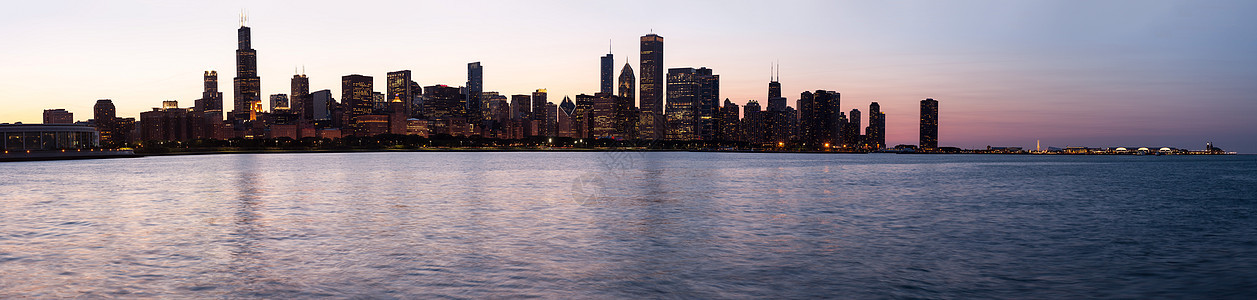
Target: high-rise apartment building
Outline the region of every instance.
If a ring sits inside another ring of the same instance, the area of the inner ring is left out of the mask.
[[[98,99],[93,108],[93,117],[96,127],[99,132],[100,141],[102,145],[108,146],[112,146],[124,141],[117,141],[116,134],[117,124],[116,109],[111,99]]]
[[[871,149],[878,149],[885,148],[885,114],[880,111],[880,105],[876,102],[872,102],[869,107],[869,124],[865,131],[866,139],[865,144]]]
[[[920,101],[920,120],[919,143],[919,147],[923,149],[933,149],[938,148],[938,101],[931,98],[928,98]]]
[[[840,121],[844,118],[840,109],[840,93],[832,91],[818,90],[814,93],[805,91],[801,94],[798,102],[800,138],[806,143],[808,147],[819,148],[827,144],[832,146],[837,145],[840,138]]]

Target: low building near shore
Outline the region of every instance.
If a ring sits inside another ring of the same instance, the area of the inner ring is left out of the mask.
[[[72,124],[0,124],[0,138],[4,139],[0,143],[0,150],[9,151],[49,151],[69,149],[92,149],[101,147],[99,133],[95,127],[91,126]]]

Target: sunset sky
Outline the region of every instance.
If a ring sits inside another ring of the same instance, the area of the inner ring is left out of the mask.
[[[918,100],[932,97],[940,102],[939,145],[981,149],[988,145],[1034,147],[1036,139],[1046,146],[1163,146],[1202,149],[1208,140],[1229,151],[1257,154],[1257,17],[1256,1],[395,1],[28,1],[7,3],[0,14],[0,123],[40,123],[43,109],[66,108],[79,120],[89,120],[95,99],[114,99],[120,116],[133,117],[170,99],[189,107],[200,96],[202,71],[217,69],[225,107],[231,108],[235,42],[241,9],[248,12],[264,95],[288,92],[294,69],[304,66],[313,90],[330,89],[339,101],[341,75],[374,75],[377,91],[383,92],[385,72],[409,69],[421,85],[465,85],[467,62],[482,62],[486,89],[508,95],[548,88],[550,101],[598,90],[599,57],[611,50],[615,55],[617,76],[626,60],[639,72],[638,37],[653,32],[665,37],[664,67],[709,67],[721,76],[721,96],[741,105],[751,99],[765,103],[770,63],[780,61],[783,91],[792,107],[802,91],[822,89],[842,92],[842,110],[859,109],[867,116],[869,102],[878,101],[887,116],[887,144],[917,144]]]

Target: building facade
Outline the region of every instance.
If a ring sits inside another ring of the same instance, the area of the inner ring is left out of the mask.
[[[938,101],[928,98],[920,101],[920,118],[919,141],[919,147],[923,149],[934,149],[938,148]]]
[[[665,130],[664,105],[664,86],[665,82],[663,62],[664,58],[664,40],[661,36],[651,33],[640,38],[640,79],[639,106],[641,110],[640,127],[641,139],[660,139],[664,137]]]
[[[234,80],[234,107],[230,118],[238,123],[256,116],[253,112],[260,104],[262,100],[261,96],[260,79],[257,75],[257,67],[256,50],[251,48],[251,28],[242,25],[238,30],[238,48],[236,52],[236,76]]]

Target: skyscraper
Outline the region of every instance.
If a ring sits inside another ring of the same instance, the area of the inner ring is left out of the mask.
[[[720,76],[713,74],[713,70],[703,67],[696,70],[696,78],[699,84],[697,103],[698,133],[700,139],[707,140],[715,140],[718,135],[718,131],[719,123],[717,117],[719,115],[720,103],[719,94],[720,84]]]
[[[787,105],[786,106],[787,99],[781,96],[781,85],[778,81],[779,78],[770,75],[770,81],[768,89],[768,111],[780,112],[785,110]]]
[[[548,90],[544,89],[537,89],[532,95],[532,109],[531,109],[533,118],[536,122],[533,127],[533,130],[537,132],[537,135],[551,135],[546,131],[545,125],[548,119],[555,117],[551,116],[547,113],[546,107]]]
[[[310,112],[310,118],[315,121],[332,120],[332,112],[336,103],[330,90],[325,89],[310,93],[310,97],[313,108]]]
[[[479,62],[468,63],[466,88],[467,86],[466,100],[468,117],[469,121],[478,127],[483,126],[483,120],[485,120],[484,112],[485,108],[483,96],[483,68]]]
[[[419,93],[418,88],[412,84],[411,70],[403,70],[399,71],[389,72],[386,75],[387,86],[386,91],[386,102],[399,101],[405,103],[405,113],[409,118],[413,113],[413,109],[412,104],[415,94]]]
[[[919,143],[919,147],[923,149],[933,149],[938,148],[938,101],[931,98],[920,101],[920,120]]]
[[[270,96],[271,112],[273,113],[279,110],[286,110],[290,109],[289,99],[288,95],[284,94],[272,94]]]
[[[600,92],[603,93],[610,94],[614,93],[614,63],[613,54],[609,53],[601,57],[600,82]]]
[[[664,96],[663,37],[653,33],[640,37],[640,82],[639,105],[642,111],[641,120],[641,134],[643,139],[656,139],[664,137],[665,128],[663,115],[664,111]]]
[[[699,114],[699,94],[701,86],[697,74],[693,68],[673,68],[668,70],[667,85],[667,106],[666,113],[667,127],[665,137],[670,140],[695,140],[699,138],[699,126],[698,122]]]
[[[290,100],[290,110],[297,115],[299,123],[306,123],[313,122],[314,118],[314,104],[311,98],[310,93],[309,78],[304,74],[294,74],[291,80],[290,91],[291,89]]]
[[[880,149],[885,147],[885,114],[880,111],[880,105],[876,102],[871,102],[869,109],[869,124],[865,131],[866,137],[866,145],[872,149]]]
[[[520,94],[518,95],[512,95],[510,99],[511,119],[526,120],[532,119],[531,95]]]
[[[845,146],[854,148],[860,146],[863,142],[861,133],[862,117],[861,112],[857,109],[852,109],[849,114],[847,123],[843,129],[842,142]]]
[[[366,128],[358,124],[359,117],[372,114],[374,111],[374,101],[373,78],[369,76],[354,74],[342,76],[342,95],[341,100],[345,106],[343,118],[344,118],[342,132],[347,135],[354,134],[361,136],[366,136]]]
[[[627,99],[632,103],[636,103],[636,97],[635,93],[636,87],[636,77],[633,70],[628,62],[626,62],[619,77],[619,96]]]
[[[673,68],[668,71],[667,88],[667,139],[692,140],[697,139],[714,140],[717,136],[718,126],[716,118],[719,110],[719,75],[714,75],[711,69],[705,68]]]
[[[466,109],[465,96],[463,96],[461,88],[444,85],[429,86],[424,88],[425,110],[425,116],[430,120],[446,120],[454,118],[462,118],[466,116]]]
[[[739,106],[728,99],[726,99],[722,108],[719,120],[721,123],[720,127],[719,125],[720,133],[717,139],[727,141],[736,141],[741,140],[739,132]]]
[[[107,146],[111,146],[121,142],[116,140],[115,132],[117,127],[116,116],[116,110],[114,105],[110,99],[99,99],[93,107],[93,116],[97,130],[98,130],[101,144]]]
[[[202,97],[196,105],[195,109],[204,113],[208,116],[213,116],[214,120],[221,121],[222,115],[222,107],[223,103],[222,94],[218,89],[217,71],[212,70],[203,72],[203,90]]]
[[[802,92],[798,104],[799,108],[800,138],[810,147],[819,148],[826,144],[836,145],[840,137],[840,122],[845,121],[840,108],[840,93],[822,90],[814,92]]]
[[[754,100],[749,100],[743,108],[743,117],[741,121],[742,138],[747,142],[752,143],[763,143],[766,139],[766,135],[763,124],[764,120],[762,108],[758,101]]]
[[[257,68],[256,51],[251,48],[251,29],[245,25],[246,18],[242,16],[241,26],[238,30],[238,48],[236,52],[236,58],[237,66],[234,80],[234,106],[232,114],[232,119],[238,122],[249,119],[254,109],[260,106],[261,100],[260,79],[257,75]]]

